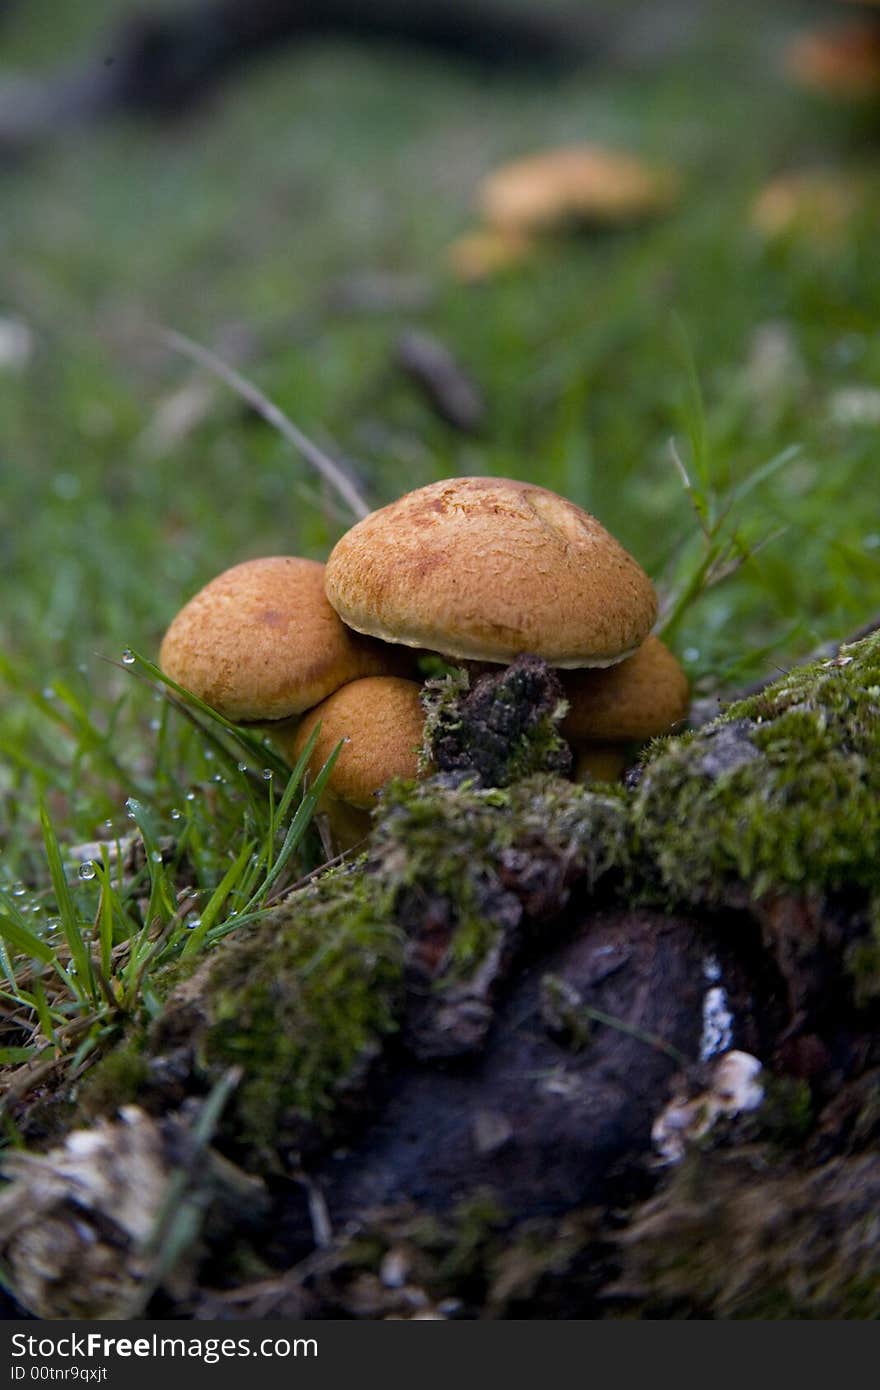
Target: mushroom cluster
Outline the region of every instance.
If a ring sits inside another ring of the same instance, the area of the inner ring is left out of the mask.
[[[159,662],[166,673],[232,721],[261,726],[293,763],[318,730],[309,769],[316,774],[338,742],[343,744],[324,793],[337,844],[351,844],[365,833],[376,794],[392,776],[417,776],[424,721],[419,680],[419,657],[432,652],[475,672],[507,665],[527,653],[559,671],[569,707],[561,728],[583,771],[592,776],[618,776],[628,746],[667,731],[688,711],[688,684],[674,657],[651,632],[658,611],[653,586],[639,565],[594,517],[555,493],[528,483],[487,476],[447,479],[413,491],[362,519],[339,540],[325,565],[289,556],[247,561],[219,575],[187,603],[168,628]]]

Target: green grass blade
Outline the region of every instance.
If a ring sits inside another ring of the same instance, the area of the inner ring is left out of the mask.
[[[728,497],[728,507],[735,506],[742,502],[753,490],[799,456],[801,452],[801,445],[793,444],[773,457],[766,463],[753,471],[739,484],[731,491]]]
[[[24,1047],[0,1047],[0,1066],[21,1064],[31,1059],[39,1049],[35,1046],[26,1046]]]
[[[277,812],[277,821],[283,821],[289,810],[294,796],[301,783],[314,751],[320,732],[321,727],[320,722],[314,728],[307,741],[300,756],[291,772]]]
[[[45,803],[41,798],[39,812],[49,871],[64,936],[67,943],[80,985],[77,993],[82,997],[83,992],[95,997],[95,987],[90,956],[82,936],[79,919],[66,877],[57,840]]]
[[[14,997],[18,1000],[19,994],[16,973],[11,959],[9,955],[6,942],[2,937],[2,930],[0,930],[0,963]]]
[[[692,464],[699,486],[698,493],[707,500],[711,481],[705,408],[694,352],[684,321],[674,314],[672,326],[673,344],[684,374],[684,389],[682,405],[682,421],[691,446]]]
[[[282,759],[267,749],[261,740],[227,719],[214,708],[171,678],[151,661],[130,648],[132,660],[123,669],[130,671],[142,671],[154,682],[177,695],[181,701],[197,710],[209,720],[223,729],[255,760],[274,764],[273,771],[286,773],[286,767]],[[227,749],[221,744],[226,757],[230,757]]]
[[[254,841],[247,841],[243,846],[237,857],[227,870],[202,912],[199,926],[192,929],[181,954],[181,959],[189,958],[200,950],[208,933],[218,917],[226,900],[241,878],[254,847]]]
[[[250,910],[263,899],[280,875],[301,841],[311,821],[322,793],[344,743],[341,739],[331,753],[315,779],[314,783],[304,797],[292,820],[279,853],[267,874],[263,884],[244,911]]]
[[[33,987],[31,996],[34,1009],[43,1035],[48,1042],[55,1044],[55,1033],[51,1011],[47,999],[42,979],[37,975],[33,983]]]
[[[150,897],[146,915],[148,924],[158,915],[172,916],[175,910],[172,892],[169,885],[159,841],[158,829],[153,814],[140,799],[129,797],[126,804],[129,812],[139,830],[143,840],[150,886]]]
[[[105,844],[102,848],[102,865],[99,872],[101,880],[101,895],[99,905],[97,923],[98,927],[101,965],[101,971],[104,979],[109,981],[112,970],[113,924],[113,893],[108,848]]]
[[[32,932],[18,925],[4,912],[0,912],[0,936],[15,951],[22,955],[39,961],[44,964],[55,964],[55,953],[49,944]],[[11,985],[16,989],[14,976],[10,977],[7,972]]]

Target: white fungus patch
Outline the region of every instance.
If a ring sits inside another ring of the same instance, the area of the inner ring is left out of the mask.
[[[720,983],[721,977],[721,967],[716,957],[709,954],[703,964],[704,977],[710,985],[703,998],[702,1023],[703,1021],[700,1048],[700,1060],[704,1062],[729,1050],[732,1046],[734,1017],[728,1006],[727,993]]]
[[[684,1157],[688,1144],[706,1135],[720,1116],[731,1116],[757,1108],[764,1099],[764,1090],[757,1078],[762,1069],[760,1061],[752,1055],[732,1049],[719,1058],[714,1068],[709,1088],[691,1099],[676,1095],[657,1117],[652,1126],[652,1140],[658,1152],[658,1161],[662,1164],[677,1163]]]

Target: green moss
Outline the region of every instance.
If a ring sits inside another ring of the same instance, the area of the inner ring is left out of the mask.
[[[876,1239],[876,1207],[880,1185],[880,1171],[876,1155],[834,1160],[802,1173],[777,1164],[773,1151],[756,1146],[728,1152],[696,1152],[673,1174],[662,1191],[636,1211],[620,1242],[624,1265],[621,1286],[639,1289],[640,1315],[763,1319],[874,1318],[880,1305],[880,1248]]]
[[[723,901],[730,884],[745,885],[754,897],[770,889],[831,890],[856,887],[871,891],[880,888],[880,635],[844,648],[839,658],[799,668],[757,696],[731,706],[724,716],[696,734],[666,741],[651,751],[631,804],[634,844],[648,876],[657,876],[669,898],[693,903]]]
[[[81,1105],[88,1116],[113,1111],[143,1090],[163,1086],[148,1070],[147,1058],[188,1052],[197,1080],[208,1086],[231,1067],[241,1067],[243,1076],[223,1120],[225,1134],[260,1163],[273,1162],[278,1151],[331,1132],[342,1095],[351,1098],[403,1014],[407,948],[429,903],[443,912],[450,936],[444,962],[434,982],[436,989],[477,976],[506,931],[519,926],[522,910],[510,884],[519,872],[536,875],[543,888],[555,877],[557,897],[548,889],[547,916],[559,911],[567,899],[563,884],[576,877],[591,889],[626,857],[626,809],[622,791],[596,795],[555,777],[536,777],[501,791],[447,785],[440,779],[391,785],[386,791],[369,856],[344,870],[334,870],[293,895],[250,930],[229,937],[196,969],[190,961],[162,973],[166,1009],[145,1037],[142,1029],[94,1068]],[[534,917],[530,926],[540,929],[545,918]]]
[[[471,688],[467,673],[458,669],[444,678],[427,682],[423,695],[426,712],[425,740],[425,763],[440,772],[473,779],[488,787],[506,787],[536,773],[567,773],[571,770],[572,752],[558,730],[567,707],[558,675],[536,657],[520,656],[510,665],[480,677]]]
[[[418,784],[397,784],[388,789],[374,836],[371,863],[399,907],[405,894],[447,905],[456,926],[450,950],[450,975],[459,978],[477,970],[509,921],[509,911],[516,908],[524,877],[538,878],[547,895],[547,917],[555,916],[564,904],[564,882],[577,879],[591,892],[612,869],[622,870],[627,862],[627,815],[623,793],[612,789],[597,794],[553,776],[534,776],[504,789],[483,789],[468,782],[449,787],[441,777]],[[554,909],[554,879],[559,883]]]
[[[143,1034],[139,1032],[106,1056],[86,1075],[79,1090],[78,1107],[81,1115],[87,1119],[113,1114],[122,1106],[139,1100],[149,1077],[149,1058],[145,1051],[145,1040]]]
[[[470,674],[463,668],[449,665],[443,658],[437,657],[436,662],[430,661],[423,673],[426,678],[422,691],[422,703],[425,710],[424,745],[424,770],[430,770],[432,749],[435,743],[447,730],[457,731],[461,724],[460,706],[471,690]]]
[[[237,1136],[249,1149],[271,1153],[283,1141],[295,1142],[297,1127],[304,1119],[322,1131],[345,1083],[357,1080],[380,1049],[383,1036],[394,1029],[402,980],[402,941],[393,921],[384,884],[374,876],[355,871],[328,876],[295,895],[253,933],[218,952],[202,997],[206,1010],[195,1044],[198,1069],[211,1079],[234,1065],[243,1067],[243,1077],[232,1107]]]
[[[367,862],[328,874],[292,896],[253,931],[225,942],[196,978],[186,983],[159,1023],[150,1045],[159,1052],[185,1044],[193,1049],[196,1072],[209,1083],[230,1067],[241,1066],[243,1074],[226,1122],[227,1133],[259,1159],[297,1145],[306,1131],[329,1135],[341,1096],[361,1087],[367,1070],[402,1017],[407,939],[407,905],[440,904],[447,910],[451,941],[437,987],[475,975],[519,908],[504,875],[504,859],[521,852],[538,872],[556,863],[591,886],[625,857],[626,817],[623,794],[595,795],[558,778],[534,778],[502,791],[444,785],[441,779],[388,787]]]
[[[773,1075],[768,1073],[763,1075],[764,1099],[755,1118],[755,1125],[762,1136],[785,1149],[795,1149],[802,1144],[814,1125],[815,1115],[811,1090],[808,1082],[799,1078]]]
[[[599,793],[552,776],[533,776],[505,789],[484,789],[467,782],[450,788],[440,778],[417,784],[393,784],[383,798],[383,809],[374,834],[372,861],[393,886],[431,880],[440,892],[468,891],[465,877],[470,867],[481,873],[498,866],[506,852],[518,847],[539,854],[564,855],[591,891],[607,873],[628,863],[629,828],[625,792],[609,786]]]

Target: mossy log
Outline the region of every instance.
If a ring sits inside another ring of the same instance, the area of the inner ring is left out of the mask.
[[[428,735],[444,750],[435,776],[387,791],[364,859],[296,891],[257,928],[232,933],[188,979],[167,975],[165,1009],[95,1066],[64,1123],[99,1125],[135,1101],[145,1120],[187,1116],[232,1075],[236,1082],[214,1132],[214,1150],[260,1185],[264,1213],[225,1211],[222,1246],[205,1225],[181,1278],[143,1286],[150,1309],[199,1316],[538,1316],[865,1317],[880,1308],[880,1245],[875,1216],[880,1180],[880,1004],[880,635],[789,674],[700,729],[653,744],[621,788],[576,786],[561,776],[554,677],[522,664],[495,678],[495,700],[475,699],[455,679],[435,691]],[[60,1315],[57,1279],[35,1287],[20,1226],[12,1236],[0,1213],[0,1245],[14,1284],[40,1316]],[[718,1056],[758,1058],[763,1103],[739,1106],[717,1092]],[[110,1317],[105,1264],[91,1315]],[[496,722],[503,709],[507,764]]]

